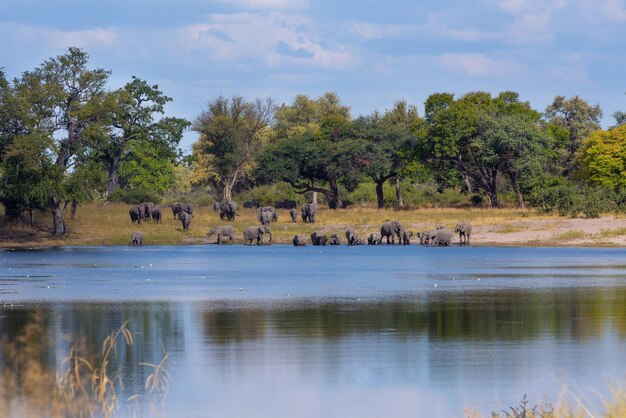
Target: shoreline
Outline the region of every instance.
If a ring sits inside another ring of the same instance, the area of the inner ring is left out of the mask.
[[[361,237],[365,237],[371,232],[379,231],[381,223],[390,220],[397,220],[414,233],[431,229],[438,225],[444,225],[453,230],[455,224],[462,220],[470,221],[473,226],[471,246],[575,247],[588,247],[607,248],[626,247],[626,215],[614,214],[592,219],[570,218],[535,213],[527,210],[505,209],[419,209],[399,211],[366,207],[357,207],[348,209],[337,210],[321,209],[316,224],[290,223],[287,210],[279,210],[279,222],[271,225],[274,244],[291,244],[292,237],[297,234],[310,234],[313,230],[325,234],[339,233],[345,246],[344,230],[353,226]],[[113,246],[128,245],[131,232],[140,231],[145,232],[145,245],[199,245],[214,244],[215,237],[207,238],[206,234],[211,227],[229,223],[220,220],[216,213],[206,207],[197,208],[189,231],[182,231],[180,221],[174,220],[171,212],[165,212],[161,225],[146,221],[139,225],[131,223],[128,214],[128,205],[88,204],[80,211],[76,220],[66,220],[71,233],[61,238],[51,237],[48,214],[40,215],[40,223],[33,229],[23,225],[11,225],[6,221],[0,224],[0,248],[52,247],[65,246]],[[247,226],[258,225],[255,209],[243,209],[235,221],[231,223],[237,231],[235,244],[243,244],[242,233]],[[410,245],[421,245],[414,235]],[[454,234],[453,245],[458,245],[458,235]]]

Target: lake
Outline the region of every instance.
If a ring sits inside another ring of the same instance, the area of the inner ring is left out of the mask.
[[[136,408],[148,411],[148,397],[125,400],[142,391],[151,368],[144,363],[158,363],[166,351],[171,380],[161,413],[174,417],[405,417],[462,416],[466,406],[486,414],[519,404],[525,393],[533,404],[568,391],[593,405],[609,394],[607,383],[623,384],[626,373],[626,254],[624,249],[575,248],[368,246],[317,247],[211,245],[203,246],[79,247],[0,250],[0,330],[5,344],[18,341],[22,350],[36,357],[38,368],[60,370],[73,342],[80,341],[87,351],[96,352],[107,335],[127,321],[135,342],[118,353],[124,389],[120,392],[121,416]],[[0,388],[5,416],[21,416],[29,402],[26,377],[18,377],[10,388]],[[1,358],[3,371],[14,361],[4,350]]]

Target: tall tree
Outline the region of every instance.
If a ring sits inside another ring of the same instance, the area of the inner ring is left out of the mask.
[[[587,182],[595,186],[600,186],[615,190],[615,189],[626,188],[626,125],[620,125],[607,131],[601,130],[595,131],[583,140],[577,156],[583,177]]]
[[[375,112],[368,116],[362,116],[353,121],[352,132],[359,141],[365,144],[364,153],[361,157],[363,159],[364,173],[373,180],[376,186],[377,202],[378,208],[382,208],[384,204],[383,184],[392,178],[396,186],[396,198],[398,206],[402,209],[403,205],[399,185],[400,174],[406,161],[402,157],[402,150],[408,147],[413,136],[412,131],[419,122],[416,107],[408,105],[405,101],[398,101],[391,110],[386,111],[383,115]]]
[[[155,120],[155,116],[165,114],[164,106],[172,99],[159,90],[158,85],[150,85],[145,81],[133,76],[131,83],[127,83],[123,88],[111,93],[107,103],[108,109],[109,124],[107,132],[101,146],[102,155],[108,171],[107,195],[113,192],[119,187],[119,171],[126,151],[129,145],[134,143],[151,144],[151,148],[161,148],[163,153],[168,155],[161,155],[164,164],[176,156],[176,149],[182,137],[183,131],[189,126],[189,122],[184,119],[171,117]]]
[[[421,155],[434,164],[456,169],[473,183],[471,188],[475,188],[484,192],[492,206],[497,207],[500,178],[503,174],[508,177],[515,192],[518,206],[524,205],[518,181],[520,174],[530,167],[537,167],[528,160],[544,153],[549,140],[539,129],[539,113],[531,109],[527,102],[520,102],[516,92],[504,92],[493,99],[489,93],[481,92],[469,93],[457,100],[446,94],[435,94],[426,101],[426,122],[417,143]]]
[[[564,175],[569,176],[575,168],[575,156],[582,140],[594,131],[600,129],[600,122],[603,114],[599,105],[592,106],[580,97],[576,95],[568,99],[563,96],[556,96],[554,100],[545,110],[545,117],[548,123],[555,126],[558,129],[564,130],[567,134],[567,141],[564,145],[563,153],[560,163]]]
[[[193,125],[193,129],[199,134],[199,139],[193,146],[194,168],[193,176],[196,182],[208,182],[220,190],[224,200],[231,200],[233,191],[245,173],[251,171],[255,158],[263,148],[263,137],[272,119],[275,107],[271,99],[262,100],[258,99],[253,102],[247,102],[241,97],[235,96],[230,99],[220,96],[208,103],[207,109],[200,114]]]

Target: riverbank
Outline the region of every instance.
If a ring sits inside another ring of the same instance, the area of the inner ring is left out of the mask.
[[[308,234],[314,230],[329,234],[337,233],[344,239],[344,231],[349,227],[356,228],[360,236],[366,237],[370,232],[379,231],[380,225],[387,220],[399,220],[405,227],[414,232],[431,229],[438,225],[445,225],[452,229],[458,221],[467,220],[473,224],[472,244],[504,246],[522,245],[539,246],[626,246],[626,215],[608,215],[595,219],[574,219],[542,214],[527,210],[505,209],[418,209],[404,211],[359,207],[341,210],[320,209],[316,224],[292,223],[287,210],[279,210],[279,222],[271,225],[274,243],[290,243],[294,234]],[[70,232],[66,237],[58,238],[51,236],[51,220],[49,214],[38,214],[36,227],[10,222],[0,215],[0,246],[7,247],[49,245],[127,245],[133,231],[142,231],[145,235],[145,243],[149,245],[167,245],[206,244],[215,242],[215,238],[207,238],[206,234],[211,227],[228,223],[219,219],[218,214],[208,207],[196,208],[190,231],[183,231],[180,221],[174,219],[170,208],[164,206],[162,224],[144,222],[140,225],[131,223],[128,212],[130,205],[118,204],[91,204],[80,207],[76,220],[70,219],[69,211],[65,214]],[[240,209],[240,215],[233,224],[238,232],[237,243],[242,241],[242,231],[248,226],[258,224],[255,209]],[[414,236],[413,243],[418,242]]]

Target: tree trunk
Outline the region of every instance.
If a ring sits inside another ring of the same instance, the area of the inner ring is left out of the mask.
[[[223,190],[223,201],[227,201],[232,200],[232,188],[229,183],[226,183]]]
[[[29,215],[30,227],[33,228],[34,228],[34,214],[32,206],[29,206],[28,211]]]
[[[377,201],[378,209],[380,209],[384,207],[384,198],[383,185],[385,180],[380,181],[380,179],[376,181],[376,189]]]
[[[73,220],[77,218],[76,216],[78,205],[79,207],[79,203],[76,199],[72,200],[71,213],[71,219]]]
[[[341,199],[340,199],[338,187],[337,183],[335,179],[334,179],[330,181],[330,192],[328,198],[329,202],[328,202],[330,210],[331,209],[336,209],[341,207],[342,205]]]
[[[400,178],[398,175],[394,176],[395,186],[395,190],[397,202],[398,209],[404,209],[404,204],[403,199],[401,193],[401,189]]]
[[[112,160],[108,170],[108,183],[107,188],[106,195],[109,195],[119,188],[119,178],[118,174],[121,157],[117,155],[112,158]]]
[[[518,208],[525,208],[523,197],[519,188],[519,186],[517,180],[517,172],[510,170],[509,169],[508,173],[511,183],[514,192],[516,197],[516,204]]]
[[[468,193],[473,193],[473,188],[471,184],[469,176],[468,177],[465,173],[463,176],[463,181],[467,189]]]
[[[50,206],[52,214],[54,230],[53,235],[56,236],[60,236],[65,235],[68,231],[63,217],[63,213],[60,202],[54,198],[50,198]]]
[[[488,199],[491,207],[495,208],[498,207],[498,200],[497,193],[493,191],[487,190],[485,192]]]
[[[312,204],[318,205],[318,195],[317,191],[313,191],[312,194]],[[317,183],[315,182],[313,182],[313,187],[317,187]]]

